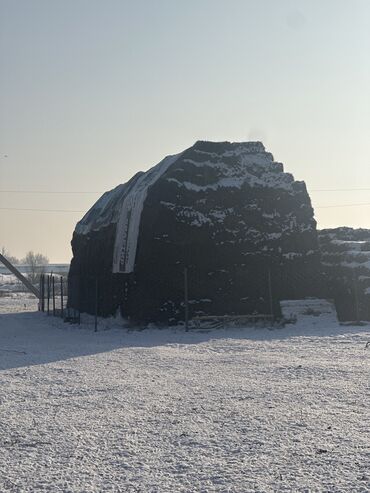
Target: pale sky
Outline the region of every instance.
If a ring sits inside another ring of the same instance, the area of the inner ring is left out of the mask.
[[[0,245],[21,258],[30,249],[46,253],[53,262],[65,262],[71,259],[70,242],[75,224],[85,212],[59,212],[11,210],[5,208],[87,211],[101,193],[127,180],[136,172],[147,169],[169,154],[180,152],[198,140],[262,140],[266,147],[297,179],[305,181],[311,196],[319,228],[341,226],[370,227],[370,1],[362,0],[0,0]],[[4,191],[95,192],[90,194],[9,193]],[[350,189],[369,189],[338,192],[316,192],[317,189]],[[321,207],[344,204],[369,204],[344,207]]]

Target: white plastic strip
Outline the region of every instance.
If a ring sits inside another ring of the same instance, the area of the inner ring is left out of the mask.
[[[170,156],[167,157],[140,177],[135,185],[123,201],[122,208],[117,225],[115,243],[113,255],[113,273],[128,273],[133,272],[135,263],[141,217],[148,190],[167,170],[178,158],[181,154]]]

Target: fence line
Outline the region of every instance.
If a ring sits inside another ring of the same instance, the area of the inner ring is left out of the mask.
[[[41,274],[39,281],[40,298],[39,303],[39,310],[43,312],[48,316],[53,316],[62,318],[64,322],[81,324],[81,311],[76,308],[68,306],[68,283],[64,280],[63,276],[57,276],[52,273],[50,274]],[[99,285],[98,278],[94,278],[95,292],[94,331],[98,331]]]
[[[357,275],[350,282],[335,293],[325,277],[316,272],[302,272],[278,271],[267,267],[261,271],[250,269],[247,276],[244,272],[226,273],[223,278],[223,271],[219,270],[219,279],[207,284],[203,273],[191,266],[179,271],[177,279],[165,279],[159,276],[153,277],[146,282],[149,287],[140,299],[140,290],[134,290],[127,296],[131,286],[135,286],[136,280],[106,275],[82,275],[77,273],[69,276],[68,283],[65,278],[49,274],[43,274],[40,279],[40,290],[41,294],[40,309],[50,315],[59,316],[65,321],[81,324],[81,313],[90,313],[95,332],[98,327],[98,317],[110,316],[118,307],[129,320],[133,313],[139,322],[145,320],[147,306],[145,302],[149,299],[152,303],[152,314],[156,313],[156,303],[162,300],[156,296],[158,292],[171,292],[168,298],[169,302],[176,306],[178,315],[177,322],[183,320],[187,328],[205,317],[212,317],[219,320],[223,320],[222,316],[250,321],[252,317],[275,321],[281,319],[280,300],[303,298],[312,296],[334,300],[340,320],[348,320],[354,317],[359,320],[370,319],[370,296],[365,297],[359,287],[360,279]],[[207,289],[215,290],[218,282],[220,290],[229,276],[233,279],[225,303],[218,303],[211,293],[207,295]],[[143,300],[143,305],[137,304],[137,299]],[[160,323],[165,323],[166,312]],[[140,319],[142,305],[144,318]],[[230,295],[235,294],[239,295],[235,299]],[[151,291],[154,298],[149,297]]]

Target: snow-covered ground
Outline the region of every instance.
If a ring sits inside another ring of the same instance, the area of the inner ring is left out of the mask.
[[[295,492],[370,492],[370,348],[365,346],[370,339],[370,326],[340,326],[326,315],[301,317],[296,324],[277,329],[254,328],[191,332],[151,329],[136,331],[114,327],[94,333],[91,325],[73,326],[37,312],[34,299],[20,295],[0,298],[0,490],[6,492]]]
[[[18,279],[12,274],[4,274],[0,273],[0,292],[7,292],[12,291],[14,292],[19,291],[23,291],[24,287]]]

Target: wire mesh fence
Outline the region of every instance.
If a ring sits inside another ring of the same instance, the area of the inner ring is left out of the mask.
[[[81,324],[81,313],[89,313],[89,310],[84,310],[81,306],[81,290],[82,280],[80,276],[75,276],[68,279],[62,276],[58,276],[53,274],[41,274],[39,282],[40,297],[39,304],[39,309],[48,316],[53,316],[62,318],[65,322]],[[94,327],[97,331],[98,323],[98,278],[90,277],[86,285],[89,291],[87,295],[92,301],[94,320]],[[69,303],[69,293],[71,290],[74,294],[74,303]]]
[[[325,282],[319,272],[283,272],[268,266],[242,269],[236,265],[234,269],[215,269],[210,272],[205,272],[195,266],[181,267],[173,271],[172,276],[160,275],[158,271],[138,273],[128,275],[107,273],[98,275],[86,275],[79,273],[70,274],[68,280],[68,306],[76,308],[79,312],[102,317],[120,315],[136,323],[154,322],[160,325],[174,325],[182,322],[188,327],[206,323],[202,317],[214,317],[219,325],[225,325],[228,316],[228,324],[233,319],[235,323],[256,323],[265,324],[281,319],[280,300],[303,298],[308,296],[325,297]]]
[[[319,272],[302,272],[273,269],[268,266],[264,269],[259,268],[243,271],[237,268],[233,271],[220,269],[207,274],[191,266],[180,269],[172,278],[155,275],[147,277],[116,275],[90,275],[72,274],[67,278],[51,274],[42,275],[40,279],[40,309],[50,315],[60,316],[65,320],[74,323],[81,323],[81,313],[89,324],[93,322],[96,330],[99,317],[120,315],[134,325],[143,325],[152,322],[162,325],[175,325],[182,322],[186,328],[214,326],[218,327],[246,325],[265,325],[277,323],[282,319],[280,304],[282,300],[303,299],[309,297],[333,299],[337,307],[339,318],[344,320],[361,318],[366,319],[367,312],[361,307],[370,301],[360,298],[356,301],[356,290],[333,293],[326,278]],[[341,310],[345,303],[349,304],[346,313],[342,314]]]
[[[47,315],[60,316],[62,319],[67,313],[68,285],[64,277],[51,274],[40,274],[39,287],[40,297],[39,304],[40,310],[47,313]]]

